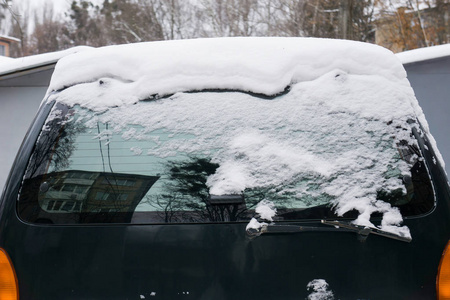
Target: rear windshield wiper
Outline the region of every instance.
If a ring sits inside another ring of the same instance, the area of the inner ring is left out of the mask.
[[[370,233],[382,236],[388,238],[394,239],[406,242],[411,242],[412,238],[411,237],[399,235],[392,233],[376,228],[358,225],[350,223],[351,222],[335,221],[321,220],[322,224],[343,228],[356,232],[360,235],[366,238]]]
[[[349,222],[335,221],[321,220],[321,224],[333,226],[332,228],[322,227],[299,226],[297,225],[285,225],[261,224],[260,228],[255,228],[251,227],[246,230],[248,237],[254,237],[258,236],[262,234],[279,233],[290,233],[313,232],[333,231],[346,232],[354,232],[358,234],[358,240],[365,241],[370,233],[376,234],[384,237],[398,240],[406,242],[411,242],[411,238],[394,234],[375,228],[357,225],[353,224]]]

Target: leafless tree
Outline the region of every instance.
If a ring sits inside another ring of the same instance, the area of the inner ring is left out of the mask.
[[[103,29],[108,37],[108,44],[126,43],[148,41],[160,40],[164,39],[163,29],[156,16],[154,5],[151,1],[119,0],[113,0],[110,2],[106,0],[101,11],[105,19]]]
[[[40,53],[51,52],[68,48],[72,45],[67,36],[67,30],[64,22],[59,19],[59,17],[55,16],[52,3],[47,2],[40,13],[36,12],[34,16],[34,21],[35,27],[33,32],[30,37],[28,46],[30,50],[28,54],[36,54]]]
[[[449,43],[449,0],[105,0],[97,5],[89,0],[73,0],[70,8],[65,14],[66,18],[56,18],[49,8],[34,18],[35,24],[33,33],[28,33],[28,14],[24,10],[10,25],[10,35],[20,38],[23,42],[12,50],[13,55],[24,55],[58,50],[77,45],[102,46],[106,45],[147,41],[208,37],[241,36],[295,36],[351,39],[368,42],[375,42],[375,33],[380,44],[395,51],[399,51],[431,45]],[[12,0],[0,0],[0,10]]]
[[[4,31],[5,29],[8,18],[10,18],[13,13],[10,6],[11,0],[0,0],[0,31]]]
[[[259,6],[260,6],[257,0],[220,0],[214,1],[204,0],[200,2],[201,4],[201,8],[204,13],[205,19],[204,34],[210,36],[222,37],[227,36],[252,36],[259,35],[257,29],[260,22]]]
[[[28,29],[29,23],[29,9],[23,9],[20,13],[13,11],[12,17],[9,20],[9,28],[8,35],[20,39],[20,42],[11,44],[10,49],[10,56],[15,57],[19,57],[29,55],[30,53]]]

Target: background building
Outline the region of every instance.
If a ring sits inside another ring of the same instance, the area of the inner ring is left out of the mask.
[[[450,128],[450,44],[413,50],[397,54],[406,69],[408,78],[415,92],[416,97],[419,101],[430,127],[430,130],[437,142],[437,145],[446,163],[446,169],[447,175],[450,175],[450,140],[449,136]]]
[[[62,57],[81,50],[89,49],[89,47],[76,47],[68,50],[14,59],[5,57],[5,58],[0,57],[0,138],[2,147],[0,158],[0,191],[2,191],[14,159],[27,130],[30,125],[37,110],[46,93],[56,62]]]
[[[0,35],[0,56],[4,56],[9,57],[10,55],[10,46],[12,43],[16,43],[20,42],[20,40],[16,38],[3,35]]]

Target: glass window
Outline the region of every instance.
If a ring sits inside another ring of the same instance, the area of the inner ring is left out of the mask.
[[[220,222],[249,221],[253,216],[255,206],[262,200],[272,201],[277,209],[277,220],[292,220],[349,217],[354,218],[359,213],[354,210],[338,215],[334,208],[339,201],[345,201],[345,197],[359,197],[374,202],[379,201],[398,207],[404,216],[423,214],[433,208],[434,200],[430,180],[412,131],[416,123],[399,120],[388,122],[328,108],[322,103],[315,105],[298,103],[295,95],[288,94],[269,100],[238,92],[198,92],[179,94],[159,100],[143,101],[130,105],[94,111],[76,106],[55,105],[43,128],[28,166],[19,199],[19,215],[30,222],[65,223],[137,223]]]

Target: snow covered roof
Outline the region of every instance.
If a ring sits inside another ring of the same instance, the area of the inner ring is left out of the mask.
[[[447,56],[450,56],[450,44],[446,44],[444,45],[440,45],[431,47],[416,49],[395,54],[400,60],[403,64],[407,64],[417,62],[433,59],[439,58]]]
[[[0,39],[7,40],[5,41],[12,42],[20,42],[20,39],[13,37],[4,35],[0,35]]]
[[[54,52],[35,55],[18,58],[0,59],[0,76],[17,72],[56,63],[59,59],[70,54],[76,53],[84,50],[91,49],[91,47],[83,46],[78,46],[66,50]]]
[[[48,92],[62,89],[80,83],[94,82],[102,78],[113,78],[121,83],[120,91],[110,86],[108,90],[116,95],[123,93],[128,100],[144,99],[156,94],[161,95],[171,94],[182,91],[208,89],[233,89],[269,95],[281,93],[292,83],[312,80],[326,73],[336,69],[352,74],[375,74],[397,81],[405,79],[406,73],[397,58],[388,50],[375,45],[351,41],[308,38],[221,38],[217,39],[206,39],[153,42],[104,47],[81,52],[62,59],[57,63]]]
[[[12,62],[14,59],[10,57],[2,56],[0,54],[0,64],[1,64],[0,66],[4,64]]]

